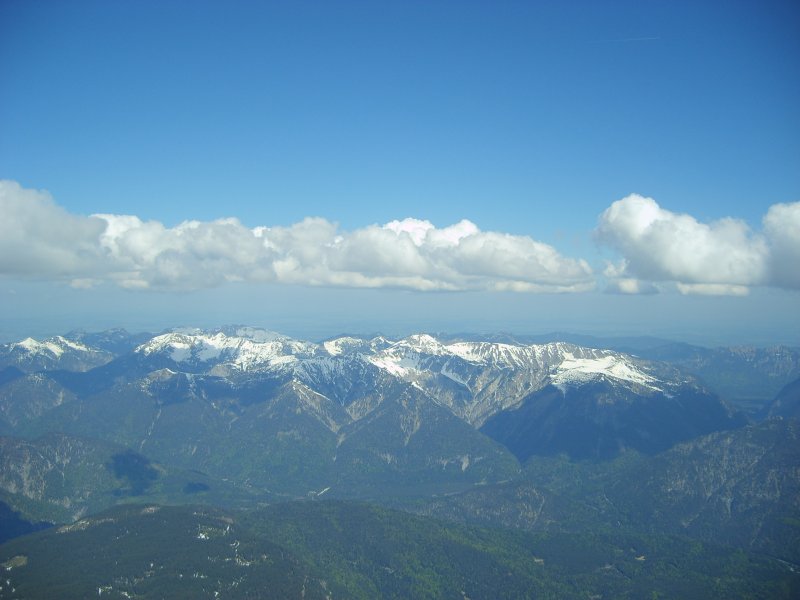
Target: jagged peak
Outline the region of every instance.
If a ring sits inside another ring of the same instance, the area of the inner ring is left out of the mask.
[[[30,354],[34,354],[49,353],[59,358],[66,350],[88,353],[99,351],[89,347],[79,342],[68,339],[62,336],[55,336],[41,341],[28,337],[18,342],[10,344],[10,348],[20,350]]]
[[[197,363],[220,362],[230,363],[242,370],[250,370],[256,368],[295,361],[297,356],[308,357],[317,354],[320,350],[316,344],[296,340],[270,332],[253,328],[237,327],[226,330],[220,329],[210,331],[198,330],[187,330],[173,331],[156,336],[136,348],[135,352],[146,355],[157,353],[167,354],[174,362],[192,362]]]
[[[395,343],[382,336],[376,336],[371,338],[345,335],[325,340],[322,345],[328,354],[332,356],[337,356],[352,353],[373,353],[384,349]]]
[[[408,336],[396,342],[387,347],[387,352],[397,353],[410,352],[419,354],[436,355],[445,355],[450,353],[446,345],[430,334],[424,333],[416,333]]]

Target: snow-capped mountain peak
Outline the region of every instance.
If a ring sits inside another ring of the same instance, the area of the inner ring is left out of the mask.
[[[606,378],[640,385],[654,390],[663,391],[657,384],[658,380],[622,355],[611,353],[595,357],[577,357],[571,353],[566,353],[562,362],[555,366],[551,373],[551,382],[557,386],[570,386],[579,385],[598,378]]]
[[[518,405],[524,398],[549,384],[573,387],[603,379],[629,387],[634,385],[662,392],[667,384],[653,375],[642,361],[614,351],[586,348],[562,342],[528,345],[520,343],[459,341],[444,343],[427,334],[412,335],[367,357],[379,369],[425,390],[461,417],[478,425],[494,413]]]
[[[92,352],[93,350],[82,344],[65,338],[61,336],[57,336],[40,341],[33,338],[29,337],[19,342],[11,344],[11,349],[17,349],[32,354],[37,354],[48,353],[56,357],[60,357],[66,351],[72,350],[79,352]]]
[[[148,356],[152,354],[164,354],[177,363],[204,364],[227,363],[240,370],[245,371],[274,366],[313,356],[319,352],[319,348],[316,344],[294,340],[268,331],[251,328],[238,328],[235,333],[244,335],[228,335],[224,331],[206,332],[171,332],[157,336],[136,348],[135,352]]]
[[[337,356],[354,353],[367,354],[372,354],[388,347],[394,343],[381,336],[370,338],[365,338],[345,335],[327,340],[322,343],[323,347],[330,356]]]
[[[446,346],[434,337],[428,334],[413,334],[398,342],[395,346],[405,348],[411,349],[417,352],[433,355],[449,354],[449,352]]]
[[[219,331],[230,336],[248,339],[253,342],[260,343],[272,342],[280,340],[287,340],[291,339],[282,334],[266,329],[247,326],[235,326],[231,328],[224,328]]]
[[[338,356],[348,351],[351,347],[360,345],[363,341],[359,339],[347,336],[324,341],[323,346],[330,356]]]
[[[39,341],[31,337],[9,344],[0,345],[0,368],[5,365],[13,365],[25,371],[30,372],[42,370],[61,369],[83,371],[104,364],[114,357],[111,353],[62,336],[56,336]]]
[[[358,356],[382,371],[427,391],[463,417],[479,422],[487,415],[514,405],[527,395],[549,383],[558,386],[575,386],[601,379],[663,391],[663,383],[639,360],[613,351],[585,348],[561,342],[534,344],[459,341],[446,343],[429,334],[415,334],[395,342],[379,337],[368,339],[352,336],[333,338],[320,344],[299,341],[264,330],[245,327],[233,327],[207,332],[196,330],[179,330],[156,336],[135,350],[143,355],[162,354],[176,362],[207,370],[222,365],[236,371],[282,370],[290,369],[304,381],[310,377],[316,380],[337,379],[343,360]]]

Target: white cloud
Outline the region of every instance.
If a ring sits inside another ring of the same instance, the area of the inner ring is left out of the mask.
[[[216,286],[226,281],[263,281],[275,279],[269,259],[271,254],[254,232],[234,219],[226,219],[207,222],[186,221],[173,228],[167,228],[157,221],[143,222],[135,216],[94,215],[108,224],[98,242],[116,268],[111,278],[121,286],[133,289],[193,289]]]
[[[771,256],[769,278],[775,285],[787,288],[800,289],[800,202],[788,204],[778,204],[771,206],[764,218],[764,230],[770,249]]]
[[[749,287],[742,285],[735,285],[711,283],[697,284],[688,284],[679,282],[675,285],[680,293],[686,295],[718,295],[741,296],[745,296],[749,294]]]
[[[87,217],[70,214],[44,192],[25,189],[14,181],[0,181],[0,276],[64,280],[77,288],[90,288],[107,281],[128,289],[187,290],[216,286],[231,281],[370,288],[390,287],[420,290],[488,290],[530,292],[573,292],[594,289],[594,276],[587,261],[565,257],[554,248],[525,236],[483,231],[466,219],[442,229],[425,220],[409,218],[346,232],[323,218],[307,218],[288,227],[246,227],[234,218],[206,222],[186,221],[171,229],[156,221],[145,222],[135,216],[100,214]],[[708,223],[661,208],[654,200],[633,194],[612,204],[600,217],[596,233],[599,241],[617,250],[622,258],[606,267],[607,291],[626,294],[654,293],[667,282],[683,294],[745,295],[753,285],[800,289],[800,203],[774,205],[765,214],[761,231],[752,231],[743,221],[730,218]]]
[[[373,225],[350,232],[340,232],[335,225],[321,219],[308,219],[289,228],[260,228],[258,233],[273,253],[277,280],[292,283],[357,287],[398,287],[422,290],[508,289],[522,291],[576,291],[593,286],[592,271],[586,262],[562,257],[555,249],[527,238],[480,231],[477,226],[467,220],[439,230],[431,222],[412,219],[391,222],[383,226]],[[504,255],[498,260],[498,239],[504,244]]]
[[[39,277],[55,277],[71,281],[72,287],[87,288],[106,280],[129,289],[189,290],[219,285],[227,281],[265,282],[354,287],[395,287],[419,290],[508,290],[534,292],[591,290],[595,282],[588,263],[562,256],[553,248],[528,237],[481,231],[467,219],[442,229],[425,220],[407,219],[346,232],[324,219],[309,218],[288,227],[246,227],[234,218],[208,222],[186,221],[171,229],[156,221],[145,222],[135,216],[104,214],[82,217],[69,214],[46,194],[22,188],[14,182],[0,182],[1,251],[0,274]]]
[[[634,194],[612,204],[600,217],[596,233],[599,241],[619,251],[623,258],[619,263],[608,267],[605,274],[612,279],[643,280],[654,282],[675,282],[681,293],[744,295],[750,286],[763,285],[800,289],[800,276],[796,265],[800,264],[800,203],[773,205],[764,219],[764,229],[755,233],[741,220],[726,218],[710,223],[701,223],[690,215],[674,213],[660,207],[653,199]],[[620,290],[626,284],[613,284]]]
[[[606,288],[606,292],[611,293],[631,295],[654,294],[658,293],[658,288],[651,283],[632,278],[621,278],[610,280]]]
[[[55,204],[47,193],[23,188],[14,181],[0,180],[0,273],[25,276],[30,275],[44,277],[77,276],[102,270],[104,261],[96,240],[105,227],[102,220],[71,215]]]

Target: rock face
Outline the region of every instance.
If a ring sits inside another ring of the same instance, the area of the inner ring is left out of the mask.
[[[596,366],[602,363],[610,376],[624,362],[634,363],[635,359],[608,351],[580,347],[559,343],[532,345],[480,342],[454,342],[445,344],[428,335],[415,335],[400,341],[369,357],[372,363],[402,379],[413,383],[428,392],[457,415],[478,427],[496,413],[519,404],[528,394],[572,373],[577,378],[581,372],[589,379],[600,372]],[[648,378],[633,365],[625,375],[636,372],[644,378]]]

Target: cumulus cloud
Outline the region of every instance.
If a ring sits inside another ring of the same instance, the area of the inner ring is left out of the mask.
[[[156,221],[143,221],[134,215],[99,214],[85,217],[69,214],[45,193],[24,189],[15,182],[0,181],[0,274],[67,279],[75,287],[86,288],[108,280],[128,289],[189,290],[219,285],[227,281],[265,282],[354,287],[394,287],[421,290],[583,291],[594,287],[593,272],[585,261],[564,257],[552,247],[524,236],[482,231],[468,220],[440,229],[429,222],[412,218],[345,232],[325,219],[309,218],[288,227],[246,227],[234,218],[208,222],[186,221],[171,229]]]
[[[636,295],[646,295],[655,294],[659,291],[656,286],[649,282],[631,278],[609,279],[605,292],[613,294]]]
[[[55,204],[49,194],[33,190],[23,189],[17,182],[0,180],[0,273],[15,275],[27,275],[33,273],[44,276],[66,276],[103,270],[103,256],[97,244],[98,236],[104,231],[105,223],[100,219],[74,216]]]
[[[788,204],[778,204],[771,206],[764,218],[764,230],[770,250],[770,259],[768,278],[775,285],[787,288],[800,289],[800,202]]]
[[[764,218],[762,231],[754,232],[744,221],[728,218],[710,223],[701,223],[690,215],[674,213],[659,206],[655,200],[634,194],[612,204],[600,217],[596,233],[598,240],[620,252],[623,260],[606,268],[605,275],[611,279],[611,285],[620,291],[627,287],[630,293],[636,293],[632,281],[675,282],[679,291],[685,294],[745,295],[751,286],[762,285],[796,289],[800,286],[800,203],[773,205]]]

